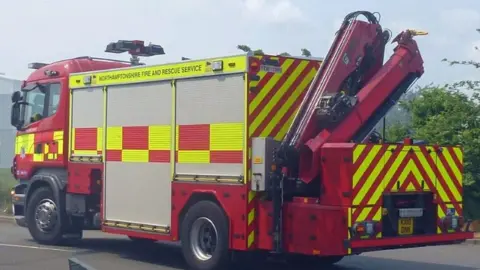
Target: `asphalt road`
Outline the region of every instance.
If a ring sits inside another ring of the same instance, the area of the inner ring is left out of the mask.
[[[26,270],[30,269],[41,270],[61,270],[68,269],[68,258],[74,257],[88,264],[96,270],[125,270],[129,269],[144,270],[159,269],[163,270],[172,269],[184,269],[185,267],[178,246],[160,243],[149,246],[141,246],[133,244],[127,237],[107,235],[99,232],[86,232],[84,240],[74,246],[52,247],[41,246],[31,241],[27,230],[0,220],[0,270]],[[346,258],[332,269],[339,270],[412,270],[416,269],[423,270],[467,270],[480,269],[480,245],[462,245],[420,248],[392,251],[375,252]],[[264,270],[303,270],[294,266],[275,263],[266,263],[256,268]],[[244,266],[238,268],[245,270]]]

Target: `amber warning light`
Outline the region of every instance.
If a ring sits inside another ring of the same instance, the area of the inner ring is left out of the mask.
[[[35,70],[39,69],[48,65],[49,64],[43,63],[36,62],[32,63],[29,63],[28,66],[29,69],[35,69]]]
[[[105,52],[114,53],[122,53],[127,52],[132,55],[141,56],[147,57],[157,55],[161,55],[165,54],[163,47],[159,45],[150,44],[146,46],[144,45],[144,41],[136,40],[119,40],[116,42],[112,42],[107,45]]]
[[[105,52],[111,53],[115,53],[117,54],[127,52],[131,55],[130,63],[133,65],[145,65],[142,63],[140,63],[139,56],[148,57],[156,55],[161,55],[165,54],[163,47],[159,45],[150,44],[146,46],[145,45],[144,41],[138,40],[119,40],[116,42],[112,42],[107,45]]]

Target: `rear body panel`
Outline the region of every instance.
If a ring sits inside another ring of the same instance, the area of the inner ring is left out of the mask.
[[[461,147],[441,147],[436,150],[433,146],[413,145],[367,145],[361,144],[355,146],[353,150],[353,162],[354,172],[352,180],[352,187],[353,197],[351,218],[353,223],[365,220],[380,220],[382,216],[382,208],[384,204],[384,194],[393,193],[409,193],[422,192],[431,193],[435,205],[436,219],[444,218],[447,213],[454,213],[462,217],[462,190],[463,153]],[[439,226],[436,233],[442,233]]]
[[[319,203],[345,209],[347,223],[344,228],[348,234],[346,245],[348,253],[352,253],[367,249],[398,248],[402,245],[427,245],[445,242],[460,241],[473,237],[472,233],[455,230],[442,230],[441,220],[448,215],[463,216],[462,185],[463,157],[462,148],[455,146],[446,146],[438,147],[422,145],[381,144],[326,143],[322,149],[322,179],[325,192]],[[352,235],[353,225],[366,221],[377,221],[383,226],[374,236],[357,238]]]

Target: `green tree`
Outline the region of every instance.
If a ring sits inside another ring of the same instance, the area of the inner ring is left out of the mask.
[[[302,56],[306,57],[310,57],[312,56],[310,51],[308,49],[302,48],[301,50]]]
[[[264,55],[264,54],[263,50],[259,49],[255,50],[252,50],[249,46],[245,45],[239,45],[238,44],[237,49],[244,51],[244,52],[248,53],[252,52],[255,55]]]
[[[479,91],[480,89],[480,80],[460,80],[462,81],[455,82],[451,84],[447,84],[446,87],[453,89],[457,89],[461,88],[469,90]],[[480,62],[472,60],[450,60],[446,58],[445,58],[441,61],[449,63],[450,66],[461,65],[468,66],[472,67],[476,69],[480,68]],[[473,48],[480,53],[480,49],[476,46]],[[480,33],[480,29],[476,29],[476,33]]]
[[[252,50],[250,46],[246,45],[237,45],[237,49],[247,53],[252,53],[255,55],[263,55],[265,54],[263,50],[262,49]],[[301,50],[301,55],[305,57],[311,57],[311,54],[309,50],[304,48],[302,49]],[[291,56],[291,54],[287,52],[284,52],[277,55],[281,56]]]
[[[387,126],[386,131],[385,137],[388,142],[398,142],[411,135],[411,131],[410,128],[407,123],[403,123],[403,122],[398,121],[396,122],[388,122]]]
[[[463,178],[464,189],[465,211],[467,216],[475,218],[480,218],[479,200],[480,196],[480,107],[478,97],[474,96],[469,96],[461,91],[444,87],[429,86],[419,90],[418,94],[415,98],[403,102],[399,105],[410,114],[411,119],[410,126],[396,126],[389,129],[392,134],[397,134],[409,129],[408,133],[413,135],[415,138],[427,140],[430,144],[435,143],[442,145],[462,145],[464,152],[464,180]]]

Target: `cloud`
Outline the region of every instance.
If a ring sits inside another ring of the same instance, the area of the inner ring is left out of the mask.
[[[242,0],[243,7],[244,11],[244,15],[248,17],[257,19],[265,22],[272,23],[301,22],[305,20],[305,16],[301,9],[297,6],[290,0]]]

